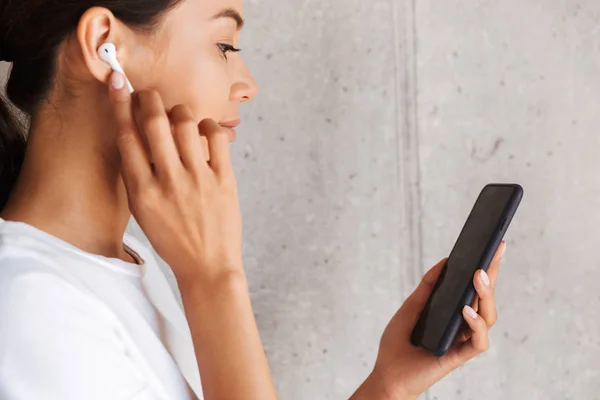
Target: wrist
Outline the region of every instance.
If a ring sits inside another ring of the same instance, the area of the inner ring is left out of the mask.
[[[383,376],[376,367],[349,400],[413,400],[417,397],[411,397],[405,394],[400,390],[388,386]]]
[[[381,393],[381,399],[386,400],[416,400],[419,395],[412,395],[402,386],[402,382],[398,379],[390,376],[386,371],[376,364],[369,378],[373,380],[373,386],[378,388],[378,392]]]
[[[232,294],[241,293],[248,294],[248,283],[245,274],[243,270],[231,270],[223,271],[217,274],[208,275],[200,273],[190,274],[183,276],[176,276],[177,284],[182,295],[187,294],[201,294],[207,296],[212,297],[221,293],[228,293]]]
[[[211,285],[231,282],[244,281],[246,278],[243,262],[234,262],[230,261],[212,262],[208,263],[195,261],[191,262],[186,261],[174,264],[170,264],[171,269],[178,284],[197,286],[201,284],[209,286]]]

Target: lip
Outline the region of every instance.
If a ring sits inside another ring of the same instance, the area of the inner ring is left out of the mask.
[[[220,126],[228,128],[234,128],[238,126],[241,122],[241,120],[240,118],[236,118],[228,121],[222,122],[219,123]]]
[[[227,132],[229,136],[229,142],[234,142],[236,139],[237,135],[236,131],[232,128],[228,127],[223,127]]]
[[[231,143],[232,142],[236,140],[236,138],[237,134],[234,128],[236,128],[241,122],[241,118],[236,119],[218,123],[221,127],[225,128],[229,135],[229,139]]]

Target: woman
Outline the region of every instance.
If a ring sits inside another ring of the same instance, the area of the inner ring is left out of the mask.
[[[242,229],[236,182],[227,145],[235,138],[239,104],[254,98],[257,89],[236,48],[242,23],[242,0],[97,0],[61,1],[3,0],[0,10],[0,59],[13,62],[6,93],[15,105],[32,118],[26,142],[19,132],[20,125],[4,101],[0,105],[0,129],[2,144],[0,247],[0,399],[275,399],[276,394],[251,307],[242,259]],[[409,334],[444,264],[444,260],[430,270],[385,329],[374,370],[352,397],[356,399],[413,399],[452,370],[488,348],[488,329],[497,320],[493,290],[504,243],[487,274],[481,270],[473,278],[479,299],[463,312],[470,329],[441,360],[409,344]],[[172,268],[182,295],[184,311],[179,308],[149,249],[124,230],[132,214],[156,251]],[[114,73],[96,52],[104,42],[115,43],[121,63],[137,94],[129,95],[123,74]]]

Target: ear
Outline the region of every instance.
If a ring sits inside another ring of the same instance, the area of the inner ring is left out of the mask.
[[[110,10],[102,7],[91,7],[81,16],[77,29],[77,37],[82,53],[84,61],[91,74],[97,79],[102,82],[107,83],[112,71],[109,65],[99,57],[97,50],[99,46],[106,42],[111,42],[115,44],[117,51],[117,59],[127,74],[126,61],[126,51],[124,44],[124,37],[127,33],[126,27],[121,23],[117,19]]]

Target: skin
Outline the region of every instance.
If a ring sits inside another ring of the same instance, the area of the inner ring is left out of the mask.
[[[455,342],[447,354],[439,358],[424,350],[413,346],[410,342],[410,335],[447,259],[442,260],[427,272],[419,285],[394,316],[384,331],[381,341],[379,352],[373,373],[357,391],[351,400],[373,398],[368,394],[375,392],[384,393],[383,399],[415,399],[435,383],[455,369],[489,349],[488,331],[497,322],[497,313],[494,292],[500,263],[507,245],[503,240],[487,271],[477,270],[472,281],[477,294],[471,306],[475,313],[475,318],[471,318],[465,306],[462,313],[467,325],[459,334]]]
[[[26,157],[19,179],[2,215],[3,219],[27,222],[88,252],[134,262],[123,248],[122,237],[132,213],[159,255],[171,266],[179,284],[196,351],[206,399],[275,399],[275,390],[252,311],[241,256],[241,218],[227,135],[219,125],[238,119],[238,106],[256,96],[257,86],[238,53],[228,52],[226,60],[218,43],[236,46],[240,35],[234,18],[211,18],[226,7],[243,13],[241,0],[187,0],[166,15],[157,35],[142,34],[121,23],[107,9],[91,8],[82,17],[75,33],[65,40],[58,54],[57,83],[39,112],[33,116]],[[463,312],[469,327],[446,356],[439,359],[409,344],[410,332],[443,266],[443,261],[433,268],[392,319],[384,332],[374,371],[357,390],[352,399],[413,399],[455,368],[488,349],[488,330],[496,321],[494,289],[503,243],[489,270],[490,286],[483,283],[480,270],[473,279],[478,296],[472,306],[480,313],[473,319]],[[107,40],[116,44],[119,60],[137,93],[133,95],[108,83],[119,79],[97,55],[96,49]]]
[[[139,34],[120,22],[106,9],[92,8],[83,15],[76,32],[64,42],[58,57],[58,83],[48,98],[48,104],[43,106],[32,122],[26,156],[19,180],[2,215],[10,220],[20,220],[36,226],[91,253],[134,261],[123,249],[122,237],[130,217],[125,187],[122,182],[119,155],[115,140],[116,126],[105,86],[112,70],[97,56],[96,49],[107,40],[116,44],[119,60],[135,90],[154,89],[160,93],[167,109],[181,103],[190,107],[197,122],[209,117],[218,122],[227,122],[239,118],[239,104],[256,97],[257,86],[238,53],[227,53],[227,62],[218,44],[223,43],[237,46],[240,33],[232,19],[224,17],[211,22],[211,17],[223,9],[230,7],[242,13],[242,0],[188,0],[165,16],[164,24],[156,35]],[[203,145],[207,154],[207,141],[203,138]]]

